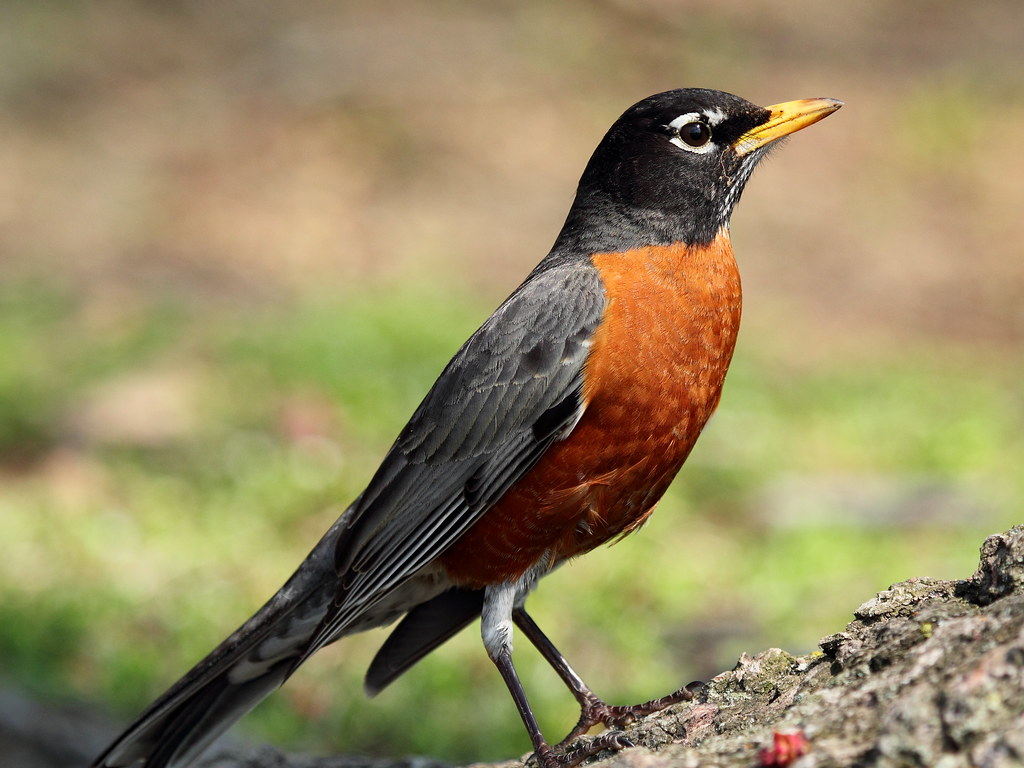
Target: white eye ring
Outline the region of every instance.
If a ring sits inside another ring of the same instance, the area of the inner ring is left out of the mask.
[[[691,123],[698,123],[708,127],[709,121],[702,113],[693,112],[681,115],[672,120],[667,126],[673,134],[669,140],[674,145],[686,151],[698,154],[703,154],[713,151],[717,145],[709,138],[705,143],[696,146],[686,143],[680,136],[679,131]]]

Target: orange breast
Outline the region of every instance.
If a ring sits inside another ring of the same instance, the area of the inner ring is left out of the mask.
[[[608,303],[585,367],[584,416],[566,439],[553,445],[535,466],[441,557],[441,562],[455,582],[477,587],[514,579],[544,557],[552,565],[640,527],[679,470],[717,404],[734,347],[741,311],[740,280],[727,234],[723,232],[710,245],[650,247],[619,253],[599,254],[593,257],[603,282]]]

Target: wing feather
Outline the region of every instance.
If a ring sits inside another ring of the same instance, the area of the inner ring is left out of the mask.
[[[532,467],[554,440],[562,438],[576,423],[583,408],[582,386],[589,341],[601,320],[605,299],[597,271],[573,265],[537,270],[459,350],[405,427],[367,488],[348,514],[335,556],[341,585],[334,607],[314,637],[305,656],[344,633],[347,626],[441,554]]]

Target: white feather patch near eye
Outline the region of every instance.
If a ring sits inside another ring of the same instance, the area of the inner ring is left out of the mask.
[[[701,120],[703,116],[699,113],[695,112],[691,112],[678,116],[669,123],[669,127],[676,130],[688,123]]]
[[[716,126],[725,120],[727,116],[726,116],[725,112],[718,108],[712,108],[707,110],[704,116],[709,125]]]
[[[709,153],[715,149],[716,147],[715,143],[710,141],[702,146],[696,147],[691,146],[682,141],[677,135],[668,140],[674,145],[689,152],[699,154]]]

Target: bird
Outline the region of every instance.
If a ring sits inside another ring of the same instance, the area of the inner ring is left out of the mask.
[[[656,94],[634,104],[612,124],[586,165],[565,221],[550,251],[454,355],[398,436],[361,494],[343,512],[279,591],[257,612],[149,706],[92,764],[93,768],[181,768],[190,764],[223,732],[281,684],[317,650],[348,635],[396,623],[366,672],[365,689],[372,696],[478,617],[483,646],[510,691],[541,768],[570,768],[598,751],[631,746],[621,727],[644,715],[693,698],[693,686],[635,706],[611,706],[595,695],[526,611],[526,600],[541,578],[565,562],[641,528],[683,464],[720,399],[741,316],[741,283],[729,236],[731,215],[755,166],[781,139],[832,114],[843,102],[828,98],[803,99],[762,107],[723,91],[685,87]],[[514,628],[538,648],[580,704],[580,721],[565,739],[552,745],[542,733],[512,660]],[[598,724],[608,729],[580,747],[578,737]]]

